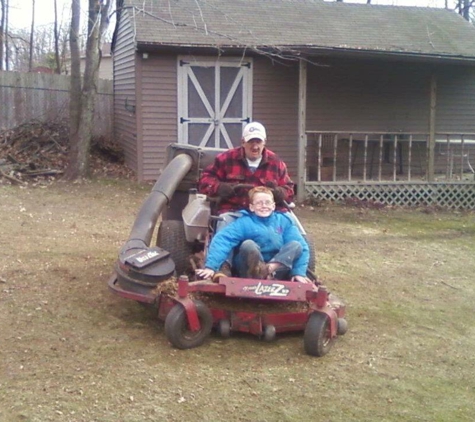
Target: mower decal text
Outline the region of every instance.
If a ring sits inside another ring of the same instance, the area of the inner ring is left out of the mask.
[[[136,259],[139,263],[143,263],[148,260],[153,258],[159,255],[159,252],[155,251],[148,251],[147,253],[141,256],[137,256]]]
[[[260,281],[257,285],[246,286],[242,289],[245,291],[253,291],[257,295],[261,296],[280,297],[284,297],[289,295],[290,289],[286,288],[284,285],[275,283],[271,285],[262,284]]]

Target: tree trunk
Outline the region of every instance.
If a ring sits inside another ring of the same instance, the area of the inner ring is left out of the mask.
[[[470,12],[474,2],[473,0],[457,0],[455,10],[468,21],[470,21]]]
[[[5,3],[5,16],[4,37],[4,56],[5,70],[9,71],[9,63],[10,59],[9,54],[9,39],[8,35],[9,29],[9,0],[5,0],[4,5]]]
[[[34,37],[35,17],[35,0],[32,0],[32,11],[31,24],[29,54],[29,63],[28,68],[29,72],[31,72],[33,67],[33,62],[34,42]]]
[[[79,26],[80,0],[72,0],[73,14],[71,25],[71,70],[70,129],[70,148],[69,165],[65,172],[65,179],[70,180],[85,178],[89,176],[89,158],[93,127],[93,122],[100,61],[100,50],[102,37],[108,26],[108,13],[111,4],[111,0],[89,0],[88,25],[88,33],[86,47],[86,62],[82,85],[81,88],[80,61],[78,40]]]
[[[59,42],[58,17],[57,2],[57,0],[54,0],[54,45],[55,67],[56,65],[55,73],[60,74],[61,74],[61,63],[60,61]]]
[[[69,165],[65,172],[65,177],[72,180],[80,175],[80,166],[77,162],[79,159],[79,138],[80,116],[82,97],[82,92],[80,69],[80,52],[79,41],[80,19],[80,0],[72,0],[72,13],[70,33],[71,74],[70,97],[70,123],[69,140],[70,144],[69,159]]]
[[[5,27],[6,7],[5,0],[0,0],[0,71],[3,70],[4,49]]]
[[[464,0],[463,3],[463,17],[468,21],[470,21],[470,8],[471,4],[470,0]]]

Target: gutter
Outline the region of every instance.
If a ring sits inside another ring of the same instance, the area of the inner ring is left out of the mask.
[[[475,65],[475,56],[467,56],[443,54],[434,54],[414,52],[379,50],[375,50],[359,48],[317,46],[307,45],[279,45],[275,46],[263,45],[226,45],[206,44],[181,44],[165,43],[137,42],[136,47],[137,52],[177,51],[201,50],[206,51],[210,50],[230,53],[248,51],[250,55],[282,55],[282,59],[296,60],[303,58],[319,57],[323,55],[337,57],[346,56],[397,60],[404,59],[412,61],[437,62],[443,62]]]

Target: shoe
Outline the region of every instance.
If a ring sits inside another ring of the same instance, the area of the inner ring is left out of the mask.
[[[289,269],[282,264],[281,264],[277,262],[271,262],[266,264],[267,270],[267,279],[274,280],[288,280],[289,276],[288,278]],[[271,268],[270,270],[271,264],[274,269],[272,271]],[[277,266],[274,264],[278,264]]]
[[[213,282],[218,282],[220,277],[230,277],[232,276],[232,272],[230,264],[226,261],[221,266],[218,271],[214,274],[213,279],[212,277]]]
[[[247,261],[248,269],[247,273],[247,277],[257,279],[266,279],[268,275],[267,265],[260,259],[260,254],[256,251],[251,251],[248,255]]]
[[[230,264],[226,261],[221,265],[221,266],[218,272],[222,273],[223,274],[228,277],[230,277],[232,276],[232,272]]]

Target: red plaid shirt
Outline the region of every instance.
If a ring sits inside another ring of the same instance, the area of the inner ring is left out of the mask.
[[[215,159],[214,163],[205,168],[201,176],[199,183],[199,192],[211,197],[216,196],[219,183],[224,182],[234,184],[251,184],[255,186],[265,186],[267,182],[272,181],[278,186],[284,188],[286,194],[284,199],[288,202],[292,202],[294,184],[290,178],[285,163],[274,153],[266,148],[263,151],[262,159],[257,169],[254,172],[249,168],[243,147],[238,147],[219,154]],[[229,211],[233,211],[243,209],[247,209],[249,204],[248,195],[249,189],[242,188],[236,191],[234,196],[226,200],[221,200],[216,210],[218,214]],[[283,212],[288,210],[284,207],[276,207]]]

